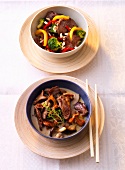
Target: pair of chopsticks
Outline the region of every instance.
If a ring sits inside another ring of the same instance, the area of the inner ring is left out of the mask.
[[[97,86],[95,83],[95,97],[94,95],[95,99],[95,114],[96,128],[96,161],[98,164],[99,160],[99,139],[98,124],[98,106],[97,102],[98,104],[97,99]],[[94,149],[93,140],[92,125],[91,118],[90,116],[89,127],[89,131],[90,145],[90,153],[91,157],[94,157]],[[86,91],[89,97],[89,88],[88,81],[86,78]]]

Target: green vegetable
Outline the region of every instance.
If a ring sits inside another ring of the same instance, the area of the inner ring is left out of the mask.
[[[57,38],[53,37],[48,40],[48,45],[51,50],[56,51],[57,51],[62,48],[62,42],[59,42]]]
[[[39,24],[37,26],[38,29],[42,27],[44,23],[45,19],[43,19],[43,18],[39,20]]]
[[[44,102],[42,103],[43,107],[45,107],[48,113],[47,118],[47,119],[51,119],[54,120],[59,124],[65,121],[64,120],[64,119],[62,115],[61,109],[52,109],[52,108],[48,106],[46,102]]]
[[[56,33],[56,29],[54,28],[56,28],[56,24],[52,24],[52,25],[49,31],[52,33]]]
[[[85,39],[84,38],[86,34],[87,33],[83,30],[77,30],[76,33],[76,35],[80,36],[81,39]]]
[[[65,121],[64,120],[64,119],[62,115],[61,109],[56,110],[54,109],[50,111],[47,117],[49,119],[53,119],[54,120],[59,124]]]

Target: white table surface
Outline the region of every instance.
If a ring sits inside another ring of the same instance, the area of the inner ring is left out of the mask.
[[[0,78],[0,170],[71,170],[121,170],[125,170],[125,2],[116,0],[112,1],[90,0],[86,1],[80,0],[65,0],[31,1],[7,1],[1,0],[0,3]],[[59,5],[68,5],[78,7],[80,8],[90,15],[96,24],[99,33],[100,41],[100,46],[97,54],[93,60],[85,67],[73,72],[65,74],[64,75],[74,76],[84,81],[88,79],[91,86],[93,89],[96,82],[98,88],[98,92],[103,102],[105,110],[105,125],[100,140],[100,163],[95,163],[95,158],[91,158],[88,151],[76,157],[62,160],[56,160],[42,157],[34,153],[27,148],[20,139],[16,131],[14,123],[14,113],[15,107],[20,96],[26,88],[34,82],[45,77],[56,74],[48,73],[38,70],[29,63],[21,51],[19,43],[19,34],[22,25],[28,16],[38,9],[52,4]]]

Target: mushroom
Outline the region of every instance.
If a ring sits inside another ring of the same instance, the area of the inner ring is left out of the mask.
[[[36,103],[38,104],[35,104],[34,108],[41,109],[43,109],[43,105],[40,103]]]
[[[85,124],[85,120],[83,119],[81,119],[78,117],[75,118],[76,123],[80,126],[83,126]]]
[[[71,123],[76,119],[74,118],[80,114],[78,113],[77,111],[76,114],[75,112],[69,120],[69,123]]]
[[[55,130],[55,127],[53,127],[50,131],[49,136],[52,137]]]
[[[63,135],[60,131],[59,133],[57,133],[55,137],[58,138],[63,138],[64,137],[64,133]]]
[[[43,119],[47,119],[46,118],[48,114],[47,110],[44,110],[42,114]]]
[[[43,89],[39,96],[35,99],[34,104],[38,103],[40,100],[46,100],[47,99],[45,95],[44,97],[44,92]]]
[[[57,131],[60,132],[64,132],[66,129],[66,127],[62,127]]]
[[[49,105],[50,107],[52,104],[53,109],[58,108],[58,106],[56,100],[53,95],[50,95],[48,99],[47,98],[47,102]]]
[[[74,94],[74,99],[72,100],[71,105],[73,106],[79,101],[80,97],[81,96],[77,93]]]
[[[76,124],[73,124],[69,126],[68,125],[67,130],[72,131],[76,131]]]
[[[43,124],[47,127],[54,127],[55,126],[55,122],[47,121],[43,121]]]

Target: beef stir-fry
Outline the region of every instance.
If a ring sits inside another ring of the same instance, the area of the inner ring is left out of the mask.
[[[85,37],[86,33],[82,28],[78,27],[78,26],[74,20],[68,16],[64,16],[66,15],[59,14],[53,11],[49,11],[46,15],[45,18],[41,18],[39,19],[35,34],[35,37],[34,41],[42,48],[48,51],[52,52],[61,53],[65,52],[70,51],[76,48],[81,44]]]
[[[59,86],[55,86],[51,88],[47,88],[40,93],[35,100],[33,104],[34,112],[34,114],[37,120],[40,132],[44,134],[44,133],[51,137],[59,138],[63,138],[66,136],[76,132],[84,125],[86,121],[86,117],[88,113],[87,107],[86,107],[84,103],[81,99],[79,95],[79,94],[69,92],[67,89],[63,89],[58,87]]]

